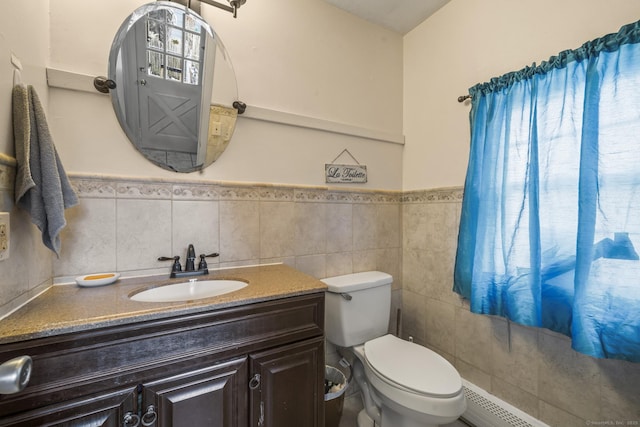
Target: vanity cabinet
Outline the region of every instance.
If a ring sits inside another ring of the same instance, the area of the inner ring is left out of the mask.
[[[324,365],[324,293],[317,293],[216,310],[147,320],[0,345],[0,360],[7,360],[20,355],[30,355],[33,360],[32,378],[24,391],[11,395],[0,395],[0,426],[142,426],[167,427],[171,426],[252,427],[273,426],[320,427],[324,425],[323,397]]]

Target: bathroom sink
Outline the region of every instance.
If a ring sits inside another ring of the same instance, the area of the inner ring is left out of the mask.
[[[155,287],[136,293],[130,297],[131,300],[143,302],[176,302],[207,298],[221,295],[236,291],[247,286],[246,282],[235,280],[227,280],[217,279],[215,280],[197,280]]]

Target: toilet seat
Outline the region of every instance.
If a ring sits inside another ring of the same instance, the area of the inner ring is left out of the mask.
[[[459,373],[448,361],[436,353],[422,346],[398,338],[389,334],[364,343],[364,354],[367,364],[381,379],[395,387],[434,398],[445,398],[454,397],[460,394],[463,386]]]

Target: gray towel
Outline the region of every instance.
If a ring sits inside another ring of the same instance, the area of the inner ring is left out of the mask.
[[[35,89],[31,86],[18,85],[13,88],[13,110],[14,140],[16,153],[17,169],[15,184],[15,197],[17,205],[30,214],[32,222],[41,230],[43,243],[59,256],[61,245],[59,233],[66,225],[64,210],[77,204],[78,199],[68,180],[55,148],[47,123],[45,114]]]

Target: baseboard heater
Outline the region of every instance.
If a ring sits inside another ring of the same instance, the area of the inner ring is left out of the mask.
[[[477,386],[463,379],[464,390],[467,400],[467,409],[461,418],[466,423],[472,426],[479,427],[549,427],[548,425],[516,408]]]

